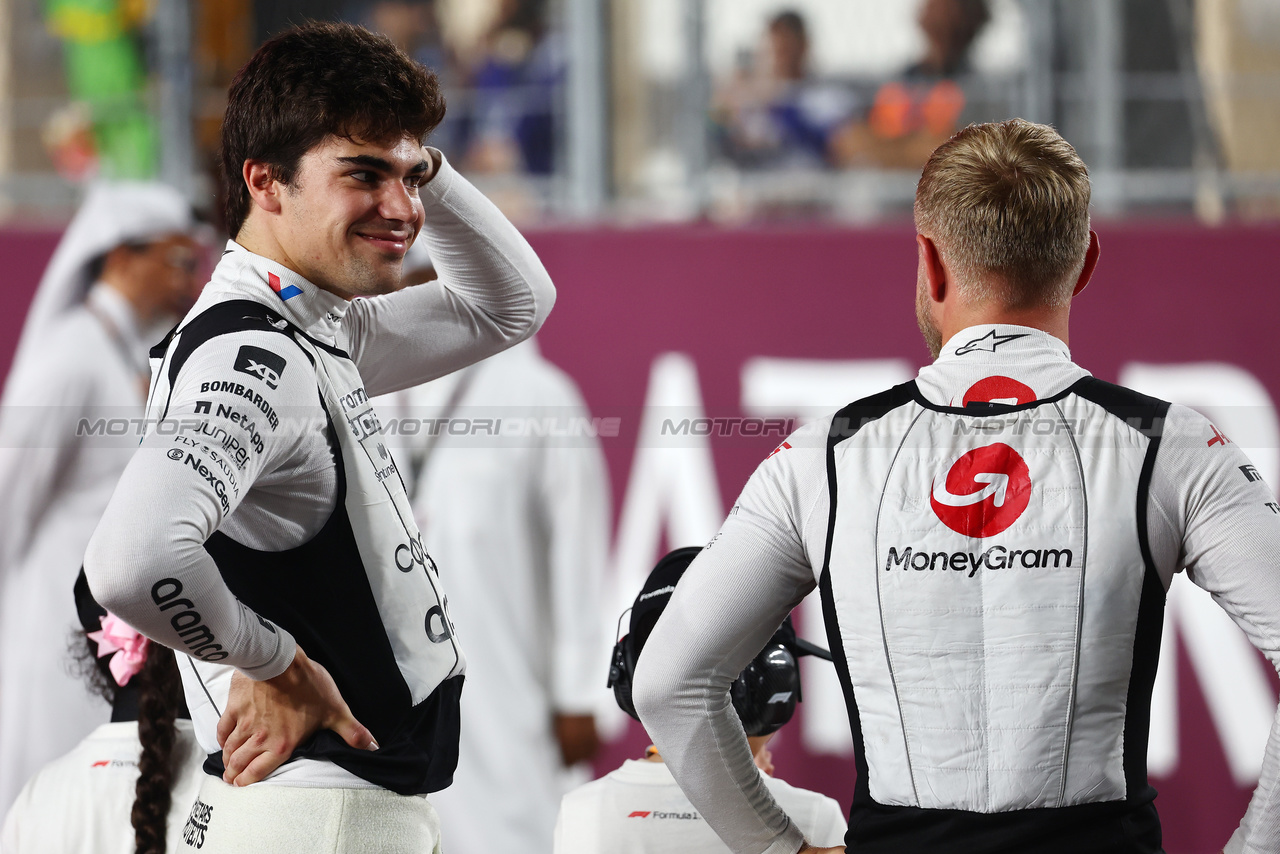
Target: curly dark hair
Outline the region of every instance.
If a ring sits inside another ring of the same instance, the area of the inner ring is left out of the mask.
[[[220,157],[226,192],[225,209],[228,232],[236,237],[250,209],[250,196],[243,177],[243,162],[252,159],[268,163],[276,179],[287,185],[293,180],[300,159],[307,151],[331,136],[367,142],[386,142],[408,137],[421,141],[445,118],[445,103],[435,74],[409,57],[385,37],[346,23],[311,23],[282,33],[265,42],[232,80],[223,124]]]

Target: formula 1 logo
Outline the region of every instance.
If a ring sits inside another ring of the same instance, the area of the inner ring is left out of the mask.
[[[1002,442],[968,451],[953,463],[942,481],[935,480],[931,488],[931,506],[938,518],[953,531],[972,538],[991,537],[1009,528],[1025,511],[1029,503],[1032,483],[1026,463],[1014,449]]]

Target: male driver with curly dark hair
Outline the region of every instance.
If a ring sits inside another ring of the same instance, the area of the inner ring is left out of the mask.
[[[457,758],[458,704],[465,667],[434,562],[425,550],[370,397],[425,382],[487,357],[532,335],[550,311],[555,291],[537,258],[518,232],[424,140],[445,114],[435,76],[379,36],[349,25],[311,24],[265,43],[231,84],[222,153],[231,241],[196,307],[156,351],[147,431],[90,543],[85,567],[96,598],[128,623],[177,651],[197,737],[209,755],[206,778],[183,832],[187,847],[207,852],[430,851],[439,845],[438,821],[425,796],[449,785]],[[415,239],[426,240],[440,279],[398,292],[403,256]]]

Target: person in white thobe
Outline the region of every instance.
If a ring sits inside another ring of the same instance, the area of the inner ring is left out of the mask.
[[[86,695],[81,677],[70,672],[69,639],[80,630],[70,594],[88,541],[138,440],[133,420],[142,416],[149,370],[147,351],[195,298],[197,252],[191,208],[179,193],[162,185],[132,182],[95,185],[68,227],[45,272],[29,312],[0,403],[0,813],[6,811],[29,776],[46,763],[68,751],[109,717],[107,705]]]
[[[377,403],[383,417],[419,426],[416,435],[390,437],[409,452],[406,476],[426,550],[447,580],[450,612],[467,648],[468,674],[461,701],[462,719],[459,762],[452,786],[431,796],[447,834],[449,854],[491,853],[549,854],[561,796],[584,779],[566,766],[591,757],[597,747],[593,713],[609,697],[600,674],[607,668],[608,650],[601,631],[601,591],[608,551],[610,493],[606,466],[592,418],[572,378],[543,358],[532,339],[469,368]]]

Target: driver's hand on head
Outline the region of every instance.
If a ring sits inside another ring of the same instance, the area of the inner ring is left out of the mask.
[[[272,679],[255,682],[238,671],[233,675],[226,709],[217,726],[218,743],[223,749],[224,781],[235,786],[245,786],[263,779],[287,760],[299,745],[320,729],[331,729],[353,748],[376,750],[377,746],[370,731],[355,719],[327,670],[312,660],[298,647],[293,661],[285,671]]]

